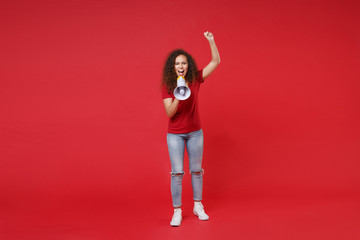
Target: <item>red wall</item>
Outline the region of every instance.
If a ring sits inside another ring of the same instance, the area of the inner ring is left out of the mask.
[[[197,61],[199,67],[204,67],[210,60],[210,49],[202,33],[207,30],[213,31],[222,61],[218,68],[202,87],[200,95],[200,111],[205,137],[204,159],[205,177],[205,194],[253,192],[278,193],[300,192],[357,194],[360,186],[359,172],[360,146],[359,22],[359,4],[353,1],[179,1],[80,1],[2,1],[0,9],[1,31],[0,44],[0,190],[2,197],[31,196],[67,194],[107,194],[140,196],[156,192],[170,200],[169,177],[170,166],[166,144],[167,119],[162,103],[159,85],[163,63],[168,52],[179,47],[189,51]]]

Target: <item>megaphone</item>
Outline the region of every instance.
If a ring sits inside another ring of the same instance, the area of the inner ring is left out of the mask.
[[[174,92],[173,92],[175,97],[180,100],[186,100],[191,94],[191,90],[186,86],[185,79],[181,76],[180,75],[177,79],[177,86],[174,90]]]

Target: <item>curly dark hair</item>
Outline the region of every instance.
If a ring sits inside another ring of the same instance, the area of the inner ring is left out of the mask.
[[[193,83],[191,82],[195,81],[198,76],[198,69],[196,64],[192,56],[188,53],[182,49],[176,49],[169,53],[163,69],[162,83],[161,86],[165,85],[169,93],[173,91],[176,88],[177,84],[177,75],[174,68],[176,58],[180,55],[182,55],[186,56],[188,63],[188,71],[185,77],[185,78],[188,83]]]

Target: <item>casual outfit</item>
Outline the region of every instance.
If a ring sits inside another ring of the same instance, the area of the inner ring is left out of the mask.
[[[191,90],[191,94],[189,98],[185,100],[180,101],[178,107],[177,111],[172,118],[169,119],[168,129],[168,133],[178,134],[181,133],[187,133],[199,130],[201,129],[201,127],[198,109],[198,97],[200,86],[204,81],[202,77],[202,71],[203,70],[199,71],[197,79],[193,83],[188,86]],[[173,92],[168,93],[166,86],[163,86],[162,91],[162,99],[169,98],[175,99]]]
[[[202,173],[202,168],[201,168],[203,152],[203,133],[201,129],[200,130],[184,134],[177,134],[167,133],[167,141],[169,153],[171,164],[171,189],[173,204],[174,207],[181,207],[182,184],[182,180],[184,172],[183,170],[184,156],[185,144],[189,157],[189,166],[191,174],[191,179],[193,191],[193,196],[194,200],[198,201],[202,201],[202,186],[203,182]]]
[[[199,71],[197,79],[187,86],[191,89],[191,94],[188,99],[180,101],[178,107],[177,112],[169,119],[167,141],[171,165],[171,190],[173,205],[176,208],[181,206],[182,182],[184,172],[183,168],[185,145],[187,150],[189,158],[189,163],[193,192],[193,197],[195,201],[201,201],[202,199],[203,172],[202,168],[203,144],[203,133],[200,122],[198,107],[198,97],[200,86],[204,81],[202,77],[202,70]],[[200,220],[208,220],[209,217],[206,215],[200,202],[200,205],[196,202],[194,208],[194,214],[198,216]],[[175,210],[173,218],[170,224],[173,226],[179,226],[181,222],[181,209],[180,212]],[[166,86],[163,86],[162,93],[162,99],[170,98],[175,99],[173,92],[168,93]]]

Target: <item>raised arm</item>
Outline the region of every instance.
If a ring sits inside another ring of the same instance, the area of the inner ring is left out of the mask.
[[[207,32],[204,33],[204,35],[209,42],[211,51],[212,58],[210,62],[203,70],[203,79],[207,78],[216,68],[219,64],[220,62],[220,58],[218,50],[214,40],[214,37],[212,33],[207,31]]]

